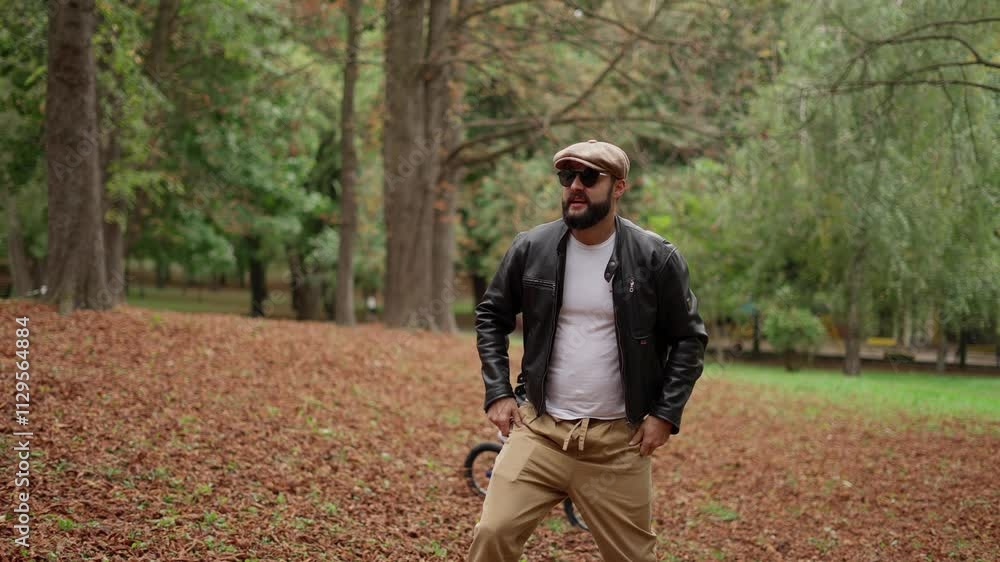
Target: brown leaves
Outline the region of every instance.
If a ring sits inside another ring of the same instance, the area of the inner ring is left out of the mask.
[[[384,329],[373,324],[347,329],[324,323],[250,319],[231,315],[155,312],[126,306],[106,313],[82,311],[60,318],[48,306],[8,300],[0,304],[0,347],[9,366],[13,351],[13,316],[31,317],[32,449],[43,454],[32,458],[32,553],[34,557],[187,560],[462,560],[482,504],[463,483],[458,468],[471,445],[495,437],[481,410],[482,389],[474,338]],[[948,423],[939,434],[862,419],[848,407],[819,409],[805,402],[766,403],[749,388],[705,375],[686,410],[683,431],[654,455],[654,528],[660,539],[659,556],[685,559],[847,559],[912,560],[926,553],[936,558],[995,558],[998,492],[992,478],[1000,453],[998,432],[973,433]],[[600,560],[590,535],[543,523],[528,544],[528,559]],[[12,411],[12,393],[4,391],[3,410]],[[13,485],[8,478],[0,492],[10,499]],[[10,450],[9,426],[2,445]]]

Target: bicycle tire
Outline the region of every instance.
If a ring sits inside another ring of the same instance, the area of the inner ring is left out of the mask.
[[[464,464],[464,472],[467,483],[472,490],[481,496],[485,496],[486,492],[485,488],[480,486],[475,477],[476,476],[473,472],[475,461],[482,454],[490,452],[498,454],[502,448],[501,443],[491,442],[483,442],[476,445],[471,449],[466,458]],[[491,475],[487,473],[487,479]]]
[[[567,519],[571,525],[589,532],[589,529],[586,523],[583,519],[577,512],[570,498],[566,498],[563,503],[563,508]]]

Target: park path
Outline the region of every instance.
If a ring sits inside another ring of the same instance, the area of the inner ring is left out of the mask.
[[[135,560],[460,560],[482,503],[466,489],[457,469],[470,445],[494,436],[483,417],[475,342],[470,337],[388,330],[373,324],[347,330],[327,323],[248,319],[230,315],[157,312],[131,307],[59,317],[47,305],[3,300],[0,315],[12,342],[14,315],[31,317],[32,405],[31,555],[37,558]],[[954,420],[929,424],[917,417],[864,418],[845,405],[801,397],[790,402],[725,379],[709,368],[686,409],[683,430],[654,458],[655,524],[663,560],[839,560],[1000,559],[1000,493],[994,472],[1000,464],[1000,426]],[[555,511],[529,540],[527,560],[600,560],[588,535],[569,528]],[[2,432],[5,471],[14,467],[12,429]],[[13,482],[4,478],[0,498],[13,498]],[[14,348],[4,349],[5,373],[11,373]],[[0,408],[10,413],[13,393],[4,390]],[[3,509],[10,530],[12,504]]]

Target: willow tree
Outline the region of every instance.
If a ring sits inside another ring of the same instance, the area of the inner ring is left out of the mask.
[[[973,30],[1000,24],[976,11],[986,8],[944,6],[937,2],[907,6],[905,11],[855,0],[840,0],[817,10],[803,4],[790,13],[784,69],[777,86],[763,90],[753,104],[748,140],[735,156],[736,203],[731,221],[743,252],[754,256],[752,267],[758,292],[773,295],[779,285],[792,286],[801,304],[831,311],[845,344],[844,374],[857,375],[861,370],[861,344],[880,313],[929,318],[953,328],[995,313],[996,291],[989,280],[1000,273],[986,256],[995,254],[996,242],[990,232],[993,224],[984,208],[998,197],[990,182],[997,170],[984,156],[985,138],[996,134],[994,90],[998,79],[996,67],[977,53],[988,48],[988,39]],[[914,58],[910,45],[921,43],[921,56]]]

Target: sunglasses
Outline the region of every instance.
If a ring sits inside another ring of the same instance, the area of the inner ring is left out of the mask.
[[[605,176],[610,175],[592,168],[585,168],[582,170],[561,170],[557,173],[560,184],[564,187],[570,187],[573,183],[575,178],[579,175],[581,183],[586,187],[593,187],[601,176]]]

